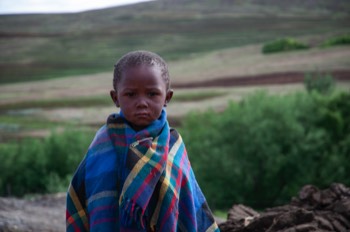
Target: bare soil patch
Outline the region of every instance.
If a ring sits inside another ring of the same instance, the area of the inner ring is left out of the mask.
[[[184,84],[172,84],[176,88],[187,88],[210,87],[218,87],[241,86],[253,86],[270,85],[283,84],[302,83],[305,77],[305,73],[299,72],[286,72],[282,73],[274,73],[257,75],[247,76],[224,77],[220,78],[216,78],[215,80],[211,80],[191,82]],[[328,73],[332,75],[335,80],[342,81],[350,81],[350,70],[340,70],[336,71],[325,72],[323,73]]]
[[[5,232],[61,232],[65,231],[65,193],[59,193],[57,194],[44,195],[36,197],[30,200],[13,198],[0,198],[0,231]]]

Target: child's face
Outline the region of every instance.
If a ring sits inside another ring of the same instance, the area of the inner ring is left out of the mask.
[[[120,107],[125,117],[135,130],[140,130],[146,127],[155,120],[159,118],[163,107],[169,102],[172,97],[173,91],[171,90],[167,90],[165,82],[161,75],[160,69],[156,66],[138,66],[127,69],[123,74],[117,86],[117,91],[111,91],[111,96],[116,105]]]

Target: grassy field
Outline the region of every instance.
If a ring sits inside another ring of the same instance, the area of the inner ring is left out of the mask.
[[[105,73],[74,76],[48,80],[5,84],[0,85],[0,142],[6,142],[29,136],[46,136],[54,129],[75,128],[87,128],[91,130],[95,130],[102,125],[109,114],[116,111],[108,95],[112,84],[112,76],[110,72]],[[349,68],[350,50],[345,46],[323,49],[315,49],[264,56],[260,52],[260,44],[243,47],[223,50],[207,53],[202,56],[197,56],[179,61],[169,62],[170,70],[173,84],[210,80],[224,76],[246,76],[267,73],[279,73],[289,71],[316,71],[323,68],[328,71]],[[221,88],[217,87],[197,88],[175,88],[174,98],[168,107],[168,113],[174,127],[176,126],[184,115],[191,111],[201,111],[211,108],[217,111],[223,110],[229,101],[236,101],[253,92],[262,89],[274,94],[285,94],[293,91],[304,90],[304,86],[300,83],[296,84],[263,86],[231,87]],[[337,88],[346,89],[350,88],[349,82],[339,82]]]
[[[192,82],[216,79],[222,77],[233,77],[285,72],[291,71],[304,72],[326,71],[339,70],[346,70],[350,65],[350,48],[342,46],[323,49],[317,48],[309,50],[276,54],[272,55],[264,55],[260,53],[261,45],[252,45],[238,48],[219,50],[190,58],[169,62],[169,66],[171,78],[173,84],[181,84]],[[104,96],[108,96],[112,83],[112,69],[108,72],[94,74],[75,76],[42,81],[34,81],[26,83],[6,84],[0,84],[0,109],[8,108],[17,108],[12,104],[28,104],[39,105],[46,108],[50,106],[65,106],[64,99],[71,102],[71,106],[77,107],[81,104],[84,105],[88,104],[92,105],[105,104]]]
[[[0,143],[28,136],[45,136],[53,130],[73,127],[95,129],[104,122],[107,115],[116,110],[109,98],[112,81],[112,72],[115,61],[125,52],[136,49],[145,49],[154,51],[160,54],[168,61],[173,85],[183,84],[226,77],[241,77],[253,75],[288,72],[308,72],[342,70],[348,70],[350,66],[350,50],[348,46],[339,46],[327,48],[319,48],[323,41],[336,35],[349,34],[350,28],[349,4],[346,0],[330,1],[320,1],[315,5],[302,1],[291,3],[269,0],[262,2],[254,0],[248,1],[206,1],[199,3],[192,1],[181,2],[157,1],[116,8],[72,14],[32,15],[0,15],[0,22],[0,105]],[[217,88],[175,89],[175,95],[167,110],[171,119],[176,125],[189,111],[199,111],[211,108],[221,112],[226,106],[228,101],[240,99],[250,93],[263,88],[273,94],[284,94],[292,91],[303,90],[303,84]],[[280,37],[294,37],[312,47],[308,50],[268,55],[262,55],[261,50],[264,43]],[[339,88],[350,89],[347,82],[338,83]]]
[[[330,8],[326,1],[322,1],[315,6],[310,6],[306,4],[294,5],[289,3],[279,4],[275,1],[269,0],[262,4],[257,1],[250,1],[245,3],[213,2],[206,1],[200,4],[190,1],[185,4],[180,1],[176,4],[165,1],[160,1],[138,4],[126,7],[121,7],[75,14],[33,15],[0,15],[0,48],[2,52],[0,56],[0,83],[7,83],[48,79],[57,77],[96,73],[111,70],[115,62],[121,55],[130,50],[141,49],[151,50],[161,54],[165,59],[173,61],[192,58],[220,49],[227,49],[265,42],[281,37],[292,36],[315,36],[306,42],[316,45],[320,44],[323,40],[338,34],[350,33],[349,15],[345,9],[350,5],[345,1],[337,1]]]

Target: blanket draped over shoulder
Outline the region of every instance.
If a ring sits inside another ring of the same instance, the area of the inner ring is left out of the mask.
[[[163,109],[160,118],[141,131],[134,131],[125,120],[122,113],[109,116],[107,124],[98,131],[84,158],[73,177],[67,195],[67,206],[66,217],[67,231],[168,231],[219,231],[205,199],[198,185],[189,162],[184,144],[181,137],[174,129],[170,129],[166,117],[166,113]]]

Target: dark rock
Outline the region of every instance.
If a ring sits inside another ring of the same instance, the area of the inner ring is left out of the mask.
[[[266,209],[265,211],[259,213],[248,207],[243,205],[234,205],[229,211],[227,221],[220,224],[219,227],[222,232],[256,232],[260,231],[273,232],[305,232],[314,231],[325,232],[329,231],[350,232],[350,189],[342,184],[334,183],[328,189],[320,190],[316,187],[311,185],[304,186],[300,191],[298,196],[292,198],[290,204]]]

